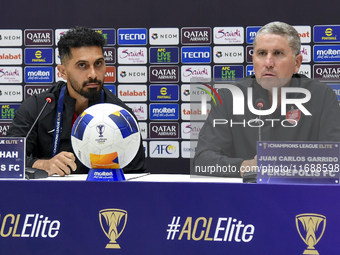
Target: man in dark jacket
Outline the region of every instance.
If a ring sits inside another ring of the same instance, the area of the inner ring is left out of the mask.
[[[71,134],[72,126],[78,115],[82,113],[85,109],[95,104],[103,102],[116,104],[128,110],[137,119],[129,108],[103,85],[106,69],[103,52],[103,48],[105,41],[102,35],[88,28],[81,27],[77,27],[70,30],[63,35],[58,43],[58,48],[61,60],[61,65],[58,65],[58,70],[67,83],[60,81],[46,92],[41,94],[32,96],[22,103],[15,116],[7,134],[10,137],[25,137],[30,129],[46,101],[47,96],[52,97],[52,101],[43,112],[26,141],[26,151],[27,155],[26,166],[45,170],[50,175],[57,174],[61,176],[67,175],[72,172],[77,173],[88,173],[88,169],[75,157],[71,144]],[[138,152],[135,157],[124,169],[125,172],[145,171],[145,161],[144,148],[141,141]]]
[[[212,105],[209,115],[200,132],[194,161],[195,169],[195,174],[211,174],[206,170],[210,168],[216,170],[213,175],[232,177],[240,177],[249,169],[256,171],[257,161],[256,145],[259,138],[259,126],[261,126],[262,141],[340,141],[340,107],[335,94],[330,87],[325,84],[309,79],[305,76],[296,74],[300,67],[302,60],[300,39],[297,31],[290,25],[280,22],[272,22],[261,28],[255,38],[253,60],[255,75],[244,78],[234,85],[236,90],[244,95],[244,102],[239,102],[229,89],[222,89],[218,91],[222,104]],[[269,112],[259,120],[259,115],[249,108],[247,97],[251,98],[252,107],[257,109],[256,102],[260,98],[262,102],[261,111]],[[240,108],[235,105],[242,106],[244,110],[240,115],[233,114]],[[304,91],[309,93],[284,93],[285,90],[298,91]],[[247,94],[250,88],[252,95]],[[300,105],[302,101],[306,102]]]

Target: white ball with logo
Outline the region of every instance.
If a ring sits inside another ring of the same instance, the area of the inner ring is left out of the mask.
[[[137,122],[130,112],[123,108],[117,105],[108,103],[102,103],[87,108],[76,120],[73,126],[71,136],[71,143],[75,154],[80,161],[86,166],[90,168],[103,169],[111,169],[122,168],[131,162],[139,150],[140,142],[140,130]]]

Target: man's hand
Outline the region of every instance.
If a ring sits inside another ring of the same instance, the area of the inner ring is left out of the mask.
[[[52,158],[48,160],[40,159],[35,162],[32,167],[35,168],[41,169],[47,171],[49,176],[54,175],[52,174],[57,174],[61,176],[69,175],[72,171],[70,170],[75,171],[77,167],[75,161],[75,157],[73,153],[63,151],[58,154]]]
[[[254,166],[257,166],[257,155],[255,155],[254,159],[248,160],[244,160],[241,165],[240,170],[241,177],[243,177],[243,174],[246,172],[256,172],[257,168]]]

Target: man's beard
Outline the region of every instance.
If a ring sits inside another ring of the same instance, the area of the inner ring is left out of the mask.
[[[71,87],[80,95],[90,100],[90,101],[94,101],[98,100],[101,96],[102,85],[102,81],[96,79],[93,79],[83,82],[82,86],[80,89],[75,87],[72,81],[70,81]],[[84,89],[88,83],[98,83],[99,85],[99,91],[98,88],[88,88],[87,92],[85,89],[84,91]]]

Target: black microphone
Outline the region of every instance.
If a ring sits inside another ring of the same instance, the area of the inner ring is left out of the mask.
[[[264,109],[264,100],[262,98],[258,98],[255,103],[256,106],[260,111],[263,107]],[[258,136],[259,140],[258,138],[258,141],[261,141],[261,125],[259,125]],[[261,120],[261,115],[259,115],[259,120]]]
[[[29,167],[25,167],[25,178],[28,179],[35,179],[44,178],[48,177],[48,172],[44,170],[40,169],[33,168]],[[52,102],[55,98],[53,94],[52,93],[48,93],[45,99],[46,101],[43,107],[36,118],[30,129],[27,134],[25,138],[27,139],[29,136],[35,125],[48,104]]]
[[[51,93],[47,94],[47,95],[45,99],[46,101],[42,109],[39,113],[31,127],[27,134],[25,138],[27,139],[29,136],[35,125],[48,104],[52,102],[55,98],[53,94]]]
[[[257,183],[257,172],[244,172],[243,175],[243,183]],[[264,109],[264,101],[262,98],[258,98],[255,103],[256,106],[260,111],[263,107]],[[260,122],[258,133],[258,141],[261,141],[261,124]],[[261,122],[261,115],[259,115],[259,119]]]

